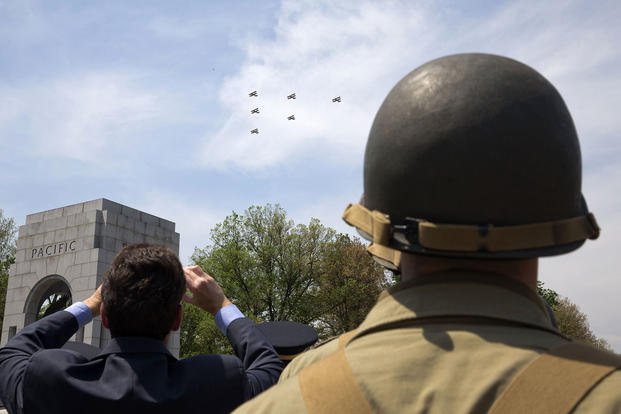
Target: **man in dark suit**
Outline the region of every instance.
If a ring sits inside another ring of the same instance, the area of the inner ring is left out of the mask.
[[[173,252],[163,247],[150,245],[133,245],[123,249],[115,259],[101,286],[90,298],[44,318],[26,327],[0,350],[0,396],[10,413],[154,413],[229,412],[244,401],[263,391],[277,381],[283,366],[275,351],[252,320],[247,318],[230,302],[214,279],[197,266],[184,269]],[[226,334],[237,355],[204,355],[178,360],[169,353],[165,346],[169,332],[179,328],[182,317],[182,299],[214,315],[219,328]],[[71,351],[59,349],[79,328],[100,314],[105,327],[110,329],[112,339],[99,355],[90,359]]]

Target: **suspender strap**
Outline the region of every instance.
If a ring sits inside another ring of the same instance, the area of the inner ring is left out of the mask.
[[[489,414],[516,414],[520,413],[529,414],[562,414],[571,413],[582,399],[603,379],[621,366],[621,357],[613,354],[598,350],[586,345],[575,343],[568,343],[552,349],[541,355],[532,362],[520,373],[514,379],[490,409]]]
[[[354,377],[344,351],[346,345],[356,332],[351,331],[339,337],[339,347],[338,351],[320,361],[313,364],[302,370],[299,376],[299,384],[306,408],[308,413],[315,414],[330,414],[340,412],[362,414],[371,414],[372,410]]]

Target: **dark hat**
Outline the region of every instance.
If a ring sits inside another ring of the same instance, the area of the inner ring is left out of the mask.
[[[310,326],[292,321],[274,321],[272,322],[266,322],[258,325],[259,330],[263,333],[278,353],[282,361],[289,361],[312,345],[318,340],[318,336],[316,330]]]

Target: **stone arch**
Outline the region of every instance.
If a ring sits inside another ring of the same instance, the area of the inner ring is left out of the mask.
[[[56,274],[44,276],[31,290],[26,300],[24,308],[25,320],[25,326],[36,321],[42,317],[63,309],[72,303],[73,296],[70,285],[65,278]]]

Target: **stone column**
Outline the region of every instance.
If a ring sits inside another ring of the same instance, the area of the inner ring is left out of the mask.
[[[89,297],[101,281],[105,272],[118,252],[127,244],[148,243],[164,245],[179,254],[179,234],[175,232],[175,223],[105,199],[99,199],[28,215],[25,224],[19,228],[17,244],[16,261],[10,268],[3,326],[1,335],[0,346],[5,345],[9,337],[36,319],[36,311],[42,296],[56,286],[68,285],[74,303]],[[103,327],[98,317],[76,334],[77,339],[100,348],[106,345],[110,337],[109,332]],[[179,353],[179,332],[174,332],[169,343],[169,349],[176,357]]]

